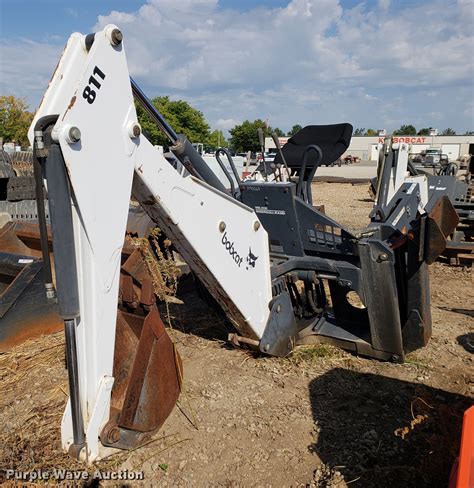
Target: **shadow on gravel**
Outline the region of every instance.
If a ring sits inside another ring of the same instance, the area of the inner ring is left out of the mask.
[[[455,308],[447,307],[437,307],[440,309],[446,311],[452,312],[469,316],[474,318],[474,310],[470,309]]]
[[[457,342],[467,351],[471,353],[474,353],[474,333],[467,333],[457,337]]]
[[[172,327],[188,334],[192,334],[208,340],[227,341],[228,333],[235,331],[230,323],[225,320],[225,316],[218,306],[208,298],[207,302],[199,296],[192,279],[188,279],[184,286],[180,283],[177,295],[184,303],[180,304],[176,304],[170,303],[167,310],[166,304],[159,304],[160,313],[165,325],[168,325],[168,311],[170,315]]]
[[[317,454],[326,465],[341,472],[350,487],[390,488],[423,487],[446,487],[452,464],[458,455],[463,412],[472,402],[469,398],[419,384],[399,380],[373,374],[361,373],[343,369],[335,369],[310,382],[310,398],[314,420],[319,430],[315,443],[308,448]]]

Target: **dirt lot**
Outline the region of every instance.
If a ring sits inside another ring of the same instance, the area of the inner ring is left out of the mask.
[[[185,385],[179,404],[151,444],[130,453],[120,454],[98,464],[101,469],[131,469],[144,471],[146,486],[223,486],[400,487],[446,487],[451,465],[459,448],[459,434],[463,411],[473,401],[474,296],[471,270],[437,263],[431,267],[433,335],[429,346],[409,355],[405,364],[400,365],[364,359],[327,346],[299,349],[288,358],[281,359],[258,357],[247,351],[228,348],[225,341],[229,327],[191,292],[185,295],[185,305],[172,305],[170,316],[173,329],[170,333],[177,345],[184,361]],[[61,333],[21,346],[0,358],[0,377],[2,388],[0,403],[0,468],[49,469],[55,467],[84,468],[59,452],[59,427],[67,390]],[[372,205],[365,186],[317,183],[313,191],[315,204],[325,203],[327,214],[349,226],[360,227],[367,223],[367,215]],[[162,309],[164,321],[169,315]]]

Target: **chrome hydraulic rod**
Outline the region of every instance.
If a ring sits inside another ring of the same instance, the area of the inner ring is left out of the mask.
[[[84,429],[82,412],[80,400],[79,379],[76,336],[75,330],[76,328],[75,319],[64,320],[65,335],[66,341],[66,351],[68,374],[71,411],[72,419],[73,437],[74,443],[73,448],[78,451],[70,453],[77,458],[86,441]]]
[[[140,104],[147,113],[154,121],[165,134],[174,145],[178,140],[178,135],[174,131],[155,107],[151,101],[134,80],[130,76],[130,80],[132,88],[132,92],[134,97]]]

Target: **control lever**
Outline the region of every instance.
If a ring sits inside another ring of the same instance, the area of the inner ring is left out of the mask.
[[[276,133],[274,131],[271,135],[272,138],[278,151],[279,152],[282,159],[284,165],[287,171],[287,175],[289,180],[290,180],[290,171],[283,153],[281,147],[280,142]],[[281,169],[280,171],[280,180],[281,178]]]
[[[225,165],[220,156],[221,153],[226,155],[228,161],[231,168],[236,181],[240,189],[241,181],[239,176],[230,152],[224,148],[218,148],[215,154],[216,159],[223,172],[230,183],[232,195],[236,198],[238,198],[240,193],[239,191],[236,191],[234,181],[232,177],[225,166]]]
[[[265,176],[265,181],[268,181],[267,167],[266,164],[264,146],[264,141],[263,130],[260,126],[259,128],[258,126],[257,131],[259,139],[262,156],[264,170]]]
[[[311,186],[315,173],[317,169],[320,165],[322,160],[322,152],[319,146],[313,144],[307,146],[304,151],[302,164],[299,175],[299,179],[296,190],[297,195],[304,200],[308,204],[312,205],[312,197]],[[316,159],[312,166],[308,176],[308,179],[305,183],[304,178],[308,161],[308,158],[310,151],[315,151],[316,155]]]

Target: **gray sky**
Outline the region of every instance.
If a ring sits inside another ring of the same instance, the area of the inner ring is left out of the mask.
[[[122,29],[130,71],[150,97],[162,95],[185,99],[202,111],[213,128],[227,129],[246,119],[262,118],[286,131],[293,125],[351,122],[355,127],[395,129],[404,123],[413,123],[417,128],[433,126],[441,130],[449,126],[461,133],[474,127],[474,0],[442,1],[418,1],[294,0],[290,2],[262,0],[225,0],[145,0],[91,2],[4,0],[2,4],[2,32],[0,44],[1,93],[25,97],[32,109],[37,106],[70,32],[77,31],[87,33],[114,22]],[[5,20],[15,17],[21,7],[24,12],[23,21],[14,21],[15,29]],[[39,9],[38,3],[51,7]]]

